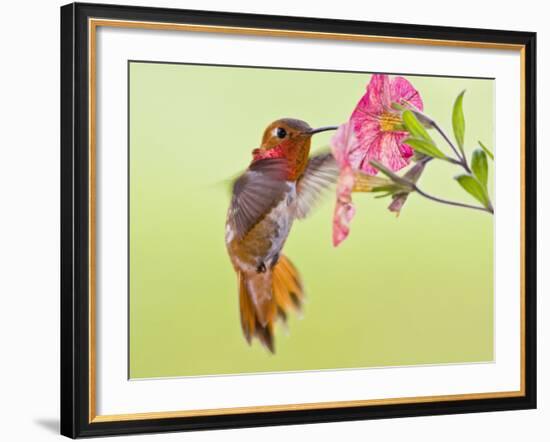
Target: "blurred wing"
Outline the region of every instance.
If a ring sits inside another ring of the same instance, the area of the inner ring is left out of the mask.
[[[237,237],[242,238],[276,206],[284,197],[288,189],[288,185],[286,181],[287,171],[287,162],[283,159],[265,159],[253,163],[246,172],[237,179],[233,186],[233,193],[229,215],[233,220]]]
[[[322,195],[330,186],[336,182],[339,174],[339,168],[334,158],[331,153],[325,153],[311,157],[303,174],[297,183],[297,218],[303,219],[308,216],[312,209],[319,200]]]

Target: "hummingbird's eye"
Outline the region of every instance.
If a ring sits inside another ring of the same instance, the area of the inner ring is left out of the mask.
[[[278,129],[277,127],[276,133],[277,137],[282,139],[286,137],[287,133],[285,129],[280,127]]]

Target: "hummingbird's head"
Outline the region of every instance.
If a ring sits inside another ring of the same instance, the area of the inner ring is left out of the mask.
[[[286,158],[290,160],[300,161],[307,160],[311,143],[311,137],[313,134],[328,130],[336,130],[337,126],[329,126],[316,129],[312,129],[309,124],[299,119],[287,118],[282,118],[271,123],[264,131],[261,142],[261,147],[253,150],[253,155],[254,161],[269,158]]]

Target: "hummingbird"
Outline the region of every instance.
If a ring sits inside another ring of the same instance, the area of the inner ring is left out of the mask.
[[[289,310],[300,311],[304,296],[303,284],[298,269],[281,253],[295,219],[302,219],[307,217],[323,192],[336,182],[340,170],[331,152],[309,156],[312,136],[323,131],[335,130],[338,126],[329,126],[313,129],[306,122],[292,118],[282,118],[271,123],[263,133],[260,147],[252,150],[252,160],[246,171],[234,181],[230,206],[227,213],[225,242],[232,265],[237,275],[241,326],[245,338],[249,345],[255,336],[270,352],[274,353],[274,330],[277,319],[286,322]]]

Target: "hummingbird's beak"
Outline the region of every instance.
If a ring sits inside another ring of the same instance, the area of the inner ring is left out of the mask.
[[[313,135],[321,132],[333,130],[337,130],[338,128],[338,126],[323,126],[325,127],[321,127],[314,129],[312,129],[306,132],[304,132],[308,135]]]

